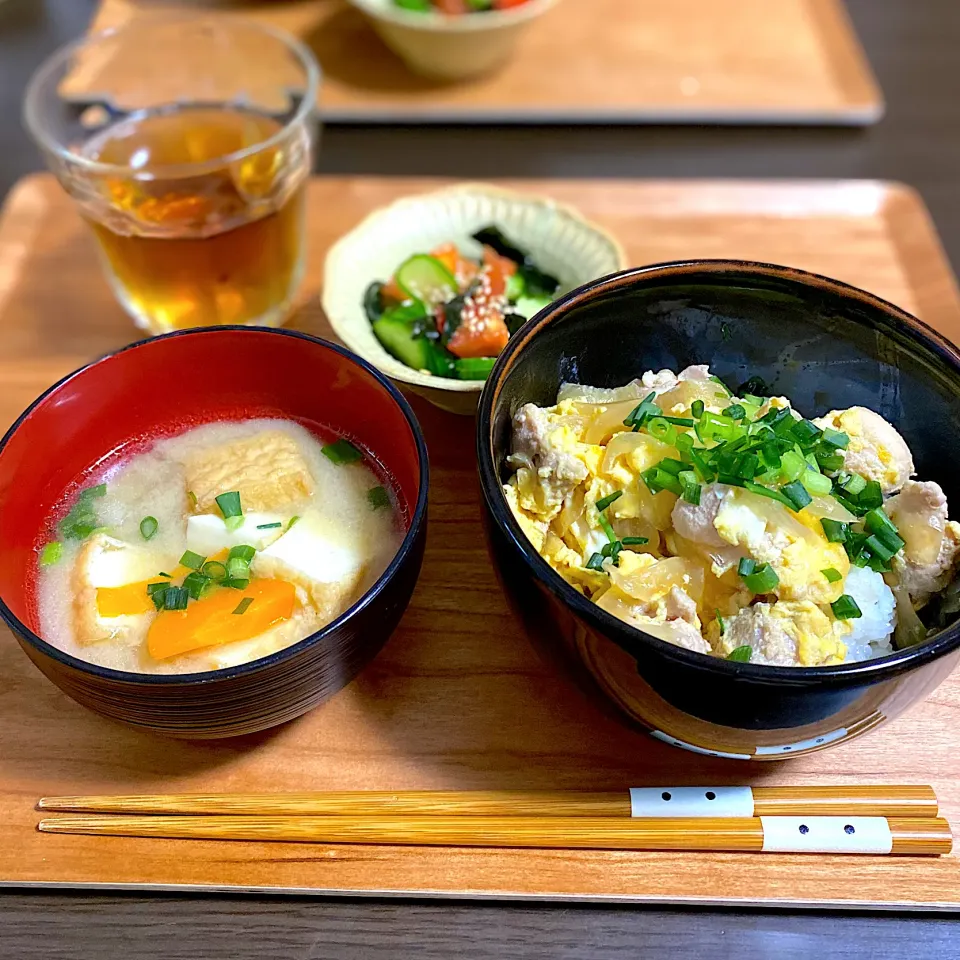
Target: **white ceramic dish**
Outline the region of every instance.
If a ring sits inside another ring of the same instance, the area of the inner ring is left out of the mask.
[[[513,9],[451,16],[437,12],[410,11],[399,7],[391,0],[348,0],[351,4],[365,14],[380,37],[414,72],[428,77],[448,80],[465,78],[490,72],[507,60],[519,35],[526,26],[556,4],[559,0],[531,0]]]
[[[331,248],[325,261],[322,304],[335,333],[345,344],[401,386],[408,387],[445,410],[469,415],[474,412],[483,382],[440,378],[411,368],[390,356],[377,340],[363,308],[363,293],[373,280],[387,280],[407,257],[418,252],[427,252],[444,243],[454,242],[469,255],[480,255],[481,248],[470,235],[486,225],[497,225],[517,246],[529,251],[538,266],[561,280],[561,293],[629,266],[622,246],[602,228],[585,220],[575,210],[546,198],[522,194],[483,184],[463,184],[431,193],[407,197],[372,213]]]

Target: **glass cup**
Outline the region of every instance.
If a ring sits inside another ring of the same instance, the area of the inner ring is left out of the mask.
[[[193,326],[223,324],[279,325],[285,318],[304,271],[306,194],[317,130],[316,104],[321,72],[310,50],[293,38],[273,29],[232,18],[145,16],[63,47],[41,66],[27,87],[24,119],[50,167],[92,228],[107,278],[118,299],[138,326],[154,334]]]

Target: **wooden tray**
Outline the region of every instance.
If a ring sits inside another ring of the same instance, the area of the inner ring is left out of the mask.
[[[880,731],[834,749],[783,763],[740,763],[695,756],[623,729],[593,708],[538,660],[507,609],[482,545],[471,420],[443,413],[414,397],[432,459],[430,532],[422,578],[401,627],[369,670],[325,707],[283,728],[240,740],[195,744],[161,740],[102,720],[71,702],[33,668],[6,630],[0,632],[0,882],[10,885],[184,888],[701,903],[937,908],[960,908],[960,863],[955,855],[931,861],[876,858],[481,850],[135,840],[39,835],[34,804],[39,795],[72,793],[380,788],[613,788],[644,784],[933,782],[947,817],[960,824],[960,765],[955,732],[960,726],[960,674],[941,686],[925,704]],[[619,235],[636,263],[704,255],[767,259],[831,273],[891,299],[954,337],[960,336],[960,298],[922,203],[907,187],[873,182],[537,182],[508,184],[572,203]],[[70,202],[47,176],[35,176],[15,187],[0,226],[0,418],[6,424],[45,386],[79,363],[133,339],[134,332],[100,276],[92,245]],[[321,334],[328,331],[315,297],[324,253],[331,242],[372,208],[403,194],[440,185],[435,180],[320,179],[310,188],[312,253],[298,326]]]
[[[511,62],[496,75],[461,83],[437,83],[414,77],[378,39],[359,13],[342,0],[252,0],[241,5],[215,0],[102,0],[94,28],[120,23],[137,11],[237,7],[237,13],[279,26],[305,39],[315,51],[326,74],[321,106],[326,120],[341,122],[707,123],[872,124],[883,116],[883,98],[839,0],[564,0],[525,33]]]

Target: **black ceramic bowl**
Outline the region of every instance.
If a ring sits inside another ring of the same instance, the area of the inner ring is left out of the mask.
[[[410,599],[421,566],[426,530],[428,471],[425,443],[412,409],[396,389],[369,364],[339,346],[303,334],[262,328],[218,327],[174,333],[132,345],[63,379],[32,404],[0,442],[0,613],[34,664],[67,694],[94,711],[136,726],[177,737],[214,738],[255,732],[297,717],[333,695],[352,679],[377,652],[394,629]],[[349,609],[318,632],[281,651],[240,666],[194,674],[150,675],[101,668],[57,649],[40,638],[36,604],[37,551],[52,512],[79,476],[124,456],[150,438],[205,421],[242,419],[257,415],[290,418],[323,435],[327,431],[347,436],[367,452],[368,462],[396,492],[405,534],[398,552],[376,583]]]
[[[478,458],[492,553],[509,597],[533,638],[585,688],[629,722],[663,740],[699,752],[745,759],[772,759],[820,749],[873,729],[925,697],[954,669],[960,656],[960,627],[956,623],[919,646],[873,661],[815,668],[781,668],[732,662],[688,651],[642,633],[601,610],[568,585],[533,549],[511,514],[501,490],[514,412],[526,402],[552,406],[563,380],[610,388],[624,384],[646,371],[709,362],[712,371],[733,387],[758,374],[808,416],[857,404],[877,410],[900,430],[914,453],[919,477],[938,481],[956,507],[960,507],[960,477],[953,460],[960,432],[960,351],[910,315],[871,295],[830,279],[782,267],[742,262],[703,261],[658,265],[618,274],[575,290],[535,316],[509,343],[487,383],[478,408]]]

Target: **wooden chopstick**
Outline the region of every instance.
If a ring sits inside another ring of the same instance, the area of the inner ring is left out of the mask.
[[[949,854],[953,843],[949,824],[941,818],[821,817],[706,818],[476,817],[437,816],[414,818],[365,817],[131,816],[69,816],[40,820],[41,832],[151,838],[431,846],[574,848],[629,850],[713,851],[919,855]]]
[[[41,810],[66,812],[193,815],[326,816],[452,816],[600,817],[661,816],[707,817],[812,816],[840,816],[937,817],[939,805],[933,788],[925,785],[842,785],[838,786],[734,787],[650,787],[601,792],[537,791],[354,791],[272,794],[186,794],[123,796],[65,796],[41,798],[38,805]]]

